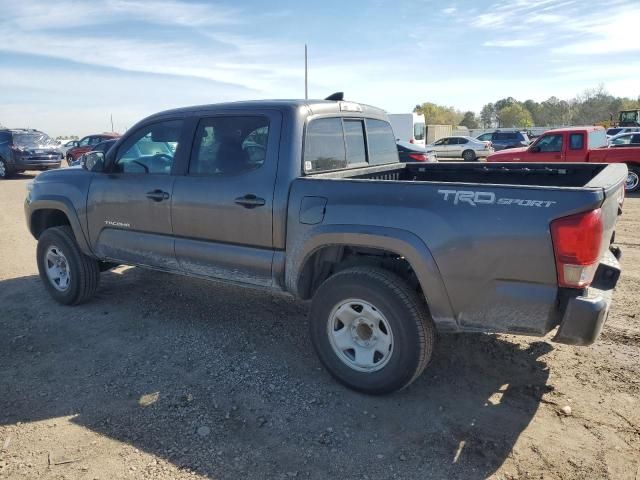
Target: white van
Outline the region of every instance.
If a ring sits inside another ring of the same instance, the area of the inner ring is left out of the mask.
[[[396,141],[400,141],[409,142],[418,145],[425,146],[426,130],[424,115],[413,113],[405,113],[401,114],[388,114],[388,118],[396,137]]]

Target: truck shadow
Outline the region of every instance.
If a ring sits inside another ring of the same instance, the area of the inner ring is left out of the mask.
[[[553,348],[545,342],[530,342],[524,347],[493,335],[449,335],[440,337],[432,362],[421,378],[405,391],[382,397],[365,396],[341,387],[321,368],[307,337],[306,306],[285,297],[133,268],[104,274],[97,299],[81,307],[62,307],[51,301],[36,276],[0,281],[0,301],[4,311],[0,319],[0,426],[45,420],[73,414],[72,422],[170,461],[175,465],[214,478],[268,478],[297,475],[312,478],[390,478],[487,478],[503,464],[520,435],[534,417],[547,386],[548,372],[542,356]]]

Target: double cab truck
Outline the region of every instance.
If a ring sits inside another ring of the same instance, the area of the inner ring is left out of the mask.
[[[555,329],[555,342],[587,346],[596,340],[607,317],[620,269],[613,240],[616,222],[622,208],[627,167],[623,164],[558,164],[400,163],[388,116],[378,108],[337,99],[238,102],[177,109],[155,114],[132,127],[108,152],[89,152],[82,167],[41,173],[30,186],[25,203],[26,223],[38,242],[36,257],[42,283],[54,299],[67,306],[88,301],[97,289],[101,273],[119,263],[275,291],[310,302],[309,333],[320,360],[334,377],[351,388],[370,393],[386,393],[408,386],[423,370],[431,357],[437,332],[502,332],[541,337]]]
[[[578,162],[601,163],[622,163],[628,166],[628,176],[625,186],[626,192],[635,192],[640,190],[640,146],[633,146],[622,148],[609,148],[605,129],[599,125],[590,127],[574,127],[554,129],[546,132],[528,147],[504,150],[494,153],[487,158],[487,162]]]

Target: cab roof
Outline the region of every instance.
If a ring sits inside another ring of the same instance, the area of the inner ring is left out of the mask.
[[[553,129],[551,129],[544,133],[551,132],[574,132],[577,130],[590,132],[591,131],[601,130],[605,130],[604,127],[600,126],[575,126],[571,127],[565,127]]]
[[[168,110],[156,113],[150,117],[163,116],[173,114],[187,114],[197,112],[220,110],[237,110],[266,109],[287,110],[291,111],[303,108],[308,109],[310,114],[328,114],[332,113],[341,114],[362,114],[377,117],[386,117],[386,112],[382,109],[361,103],[344,100],[278,99],[272,100],[253,100],[210,104],[191,106]],[[354,105],[357,110],[352,110]]]

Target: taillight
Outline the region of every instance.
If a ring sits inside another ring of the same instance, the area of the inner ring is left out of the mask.
[[[410,140],[409,138],[409,143],[414,144],[415,142],[415,141],[412,137]]]
[[[588,286],[592,281],[599,262],[603,232],[602,213],[600,209],[590,211],[561,218],[552,221],[550,227],[554,249],[559,287],[581,288]]]
[[[418,153],[412,153],[407,156],[415,161],[420,162],[426,162],[427,160],[427,156],[426,154]]]

